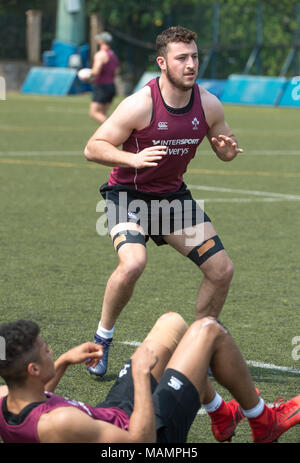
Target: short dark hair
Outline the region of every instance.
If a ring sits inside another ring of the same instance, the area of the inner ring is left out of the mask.
[[[0,336],[4,338],[5,342],[5,359],[0,361],[0,375],[5,381],[8,387],[21,386],[23,385],[27,377],[27,368],[28,364],[39,360],[39,349],[37,349],[36,343],[40,330],[39,326],[35,322],[26,320],[17,320],[19,321],[2,324],[0,327]]]
[[[197,34],[194,32],[184,27],[180,26],[172,26],[161,33],[157,36],[156,43],[156,48],[158,56],[166,56],[166,52],[168,44],[174,42],[180,42],[189,43],[192,41],[196,42],[197,38]]]

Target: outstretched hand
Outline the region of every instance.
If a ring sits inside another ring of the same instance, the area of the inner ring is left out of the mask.
[[[211,142],[215,150],[215,151],[220,158],[225,161],[229,161],[235,158],[238,153],[242,153],[244,149],[238,148],[237,143],[234,139],[228,136],[223,135],[219,135],[217,138],[212,136],[211,141]]]
[[[95,367],[99,361],[99,360],[103,355],[103,350],[101,345],[96,344],[92,342],[87,342],[82,344],[71,349],[64,354],[64,360],[68,365],[73,364],[79,364],[85,362],[87,367]]]

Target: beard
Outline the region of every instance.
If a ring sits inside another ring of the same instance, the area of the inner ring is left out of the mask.
[[[172,73],[167,64],[166,66],[166,76],[171,84],[176,88],[182,91],[188,91],[192,89],[195,83],[196,79],[196,73],[192,82],[190,83],[185,84],[182,79],[175,77]]]

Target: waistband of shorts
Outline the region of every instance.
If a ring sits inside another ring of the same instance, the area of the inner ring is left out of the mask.
[[[187,185],[183,182],[179,190],[175,192],[168,192],[160,194],[154,193],[150,193],[139,190],[137,190],[131,186],[126,184],[122,185],[108,185],[108,183],[103,184],[100,188],[100,193],[102,194],[108,191],[122,191],[127,192],[136,197],[136,198],[148,200],[155,199],[174,199],[182,196],[189,192]]]

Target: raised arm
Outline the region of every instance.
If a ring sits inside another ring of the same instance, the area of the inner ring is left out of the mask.
[[[155,366],[157,359],[152,351],[144,344],[137,349],[132,358],[132,371],[134,387],[134,408],[130,419],[128,432],[119,428],[109,423],[99,420],[95,420],[82,411],[72,407],[63,407],[52,411],[41,419],[38,426],[38,432],[41,442],[59,442],[70,443],[74,442],[105,443],[152,443],[156,442],[156,430],[155,419],[150,382],[150,371]]]
[[[201,95],[205,114],[207,122],[210,128],[207,134],[207,137],[213,150],[222,161],[232,161],[238,154],[243,152],[243,149],[239,148],[236,138],[228,124],[225,120],[224,109],[217,97],[203,89],[201,89]]]
[[[91,161],[112,167],[127,167],[139,169],[141,168],[155,166],[165,153],[165,147],[161,146],[152,146],[138,153],[132,153],[117,148],[121,145],[128,139],[134,129],[138,130],[145,127],[150,123],[152,111],[152,101],[150,91],[151,90],[145,87],[138,92],[124,99],[109,118],[103,123],[90,139],[87,144],[84,153],[86,160]]]
[[[131,417],[129,430],[135,438],[135,442],[156,442],[156,426],[152,395],[150,384],[150,372],[157,362],[157,358],[153,354],[152,350],[147,347],[147,344],[143,343],[136,351],[132,358],[132,372],[134,388],[134,409]]]
[[[55,369],[56,373],[54,377],[45,385],[45,390],[49,392],[54,392],[60,380],[68,367],[73,364],[78,364],[86,362],[86,366],[95,366],[99,361],[103,354],[103,351],[101,346],[91,342],[87,342],[71,349],[65,353],[60,356],[55,362]]]

